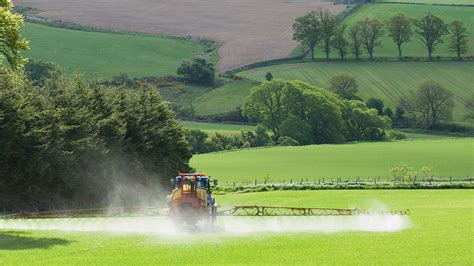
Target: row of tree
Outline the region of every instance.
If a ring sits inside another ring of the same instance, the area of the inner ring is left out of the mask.
[[[99,203],[109,200],[109,195],[119,184],[129,184],[146,188],[166,183],[179,171],[189,170],[188,162],[192,155],[183,131],[172,112],[156,90],[146,88],[134,90],[111,86],[104,86],[97,83],[86,84],[81,76],[68,77],[59,72],[52,73],[42,81],[42,86],[35,86],[21,74],[8,71],[0,76],[0,207],[47,206],[61,202],[74,203]]]
[[[367,17],[357,21],[348,28],[347,24],[339,23],[340,17],[329,12],[320,10],[311,12],[304,16],[297,18],[293,26],[294,32],[293,39],[301,43],[310,50],[312,59],[315,59],[315,50],[319,46],[324,52],[328,60],[332,49],[336,50],[342,60],[351,52],[358,61],[363,52],[364,48],[370,59],[374,59],[375,49],[381,46],[381,40],[385,35],[386,31],[398,49],[398,56],[400,60],[403,58],[403,46],[410,41],[415,34],[427,50],[429,59],[432,60],[432,55],[437,45],[444,42],[443,37],[451,32],[451,39],[450,50],[456,53],[458,59],[461,60],[463,55],[468,51],[468,37],[467,30],[462,21],[452,21],[449,25],[440,18],[430,13],[420,19],[413,19],[402,13],[396,14],[384,22],[377,19]]]

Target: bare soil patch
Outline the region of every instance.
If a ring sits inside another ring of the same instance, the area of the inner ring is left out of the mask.
[[[335,13],[341,12],[346,7],[342,5],[335,5],[331,2],[322,2],[328,0],[100,0],[88,1],[66,0],[14,0],[16,5],[33,7],[41,10],[40,16],[56,19],[61,19],[89,26],[118,29],[131,31],[157,33],[174,36],[190,36],[210,38],[221,43],[218,67],[220,71],[226,71],[237,67],[264,60],[286,57],[297,45],[292,39],[292,25],[295,18],[312,10],[325,9]]]

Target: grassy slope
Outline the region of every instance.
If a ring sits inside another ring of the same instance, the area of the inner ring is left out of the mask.
[[[436,4],[455,5],[473,5],[474,3],[473,4],[472,0],[383,0],[379,2],[391,2],[406,3],[410,3],[429,4]]]
[[[233,111],[242,103],[242,99],[246,97],[251,89],[258,84],[254,81],[244,80],[239,81],[232,81],[224,85],[206,93],[201,95],[193,100],[193,105],[197,114],[200,115],[209,115],[223,113]]]
[[[469,41],[470,44],[474,44],[474,7],[443,6],[429,5],[392,4],[386,3],[377,3],[375,4],[367,4],[363,6],[356,12],[347,18],[344,22],[350,26],[357,21],[366,17],[374,17],[380,20],[385,21],[390,17],[398,13],[403,13],[412,18],[418,19],[430,13],[443,19],[447,24],[454,20],[462,20],[468,31]],[[428,57],[427,51],[416,35],[414,35],[410,42],[406,43],[403,48],[403,55],[407,56]],[[382,46],[375,48],[374,57],[398,57],[398,52],[396,47],[392,40],[386,33],[382,40]],[[454,52],[449,51],[450,39],[450,35],[443,36],[444,43],[436,46],[433,56],[453,57],[456,56]],[[469,45],[469,49],[466,55],[474,55],[474,45]],[[320,48],[316,55],[319,59],[326,56]],[[340,58],[334,50],[330,57]],[[300,47],[292,53],[295,54],[302,49]],[[368,56],[366,51],[364,51],[363,58]],[[353,57],[351,54],[349,57]]]
[[[181,125],[185,128],[192,129],[197,129],[201,130],[210,134],[212,134],[216,132],[228,134],[236,134],[240,133],[241,130],[246,130],[251,131],[255,130],[255,126],[247,125],[236,125],[232,124],[214,123],[195,122],[187,121],[181,121]]]
[[[333,145],[318,145],[298,147],[278,147],[259,149],[253,149],[222,153],[214,153],[194,156],[190,164],[198,170],[215,177],[224,182],[240,181],[258,179],[262,181],[267,175],[276,181],[304,178],[312,180],[325,177],[329,178],[386,177],[390,176],[389,170],[403,161],[417,170],[424,166],[432,166],[434,176],[450,177],[464,177],[474,175],[474,139],[469,137],[464,139],[420,140],[393,142],[366,143]]]
[[[376,97],[382,99],[385,103],[393,108],[397,105],[398,99],[409,91],[414,91],[423,81],[431,79],[439,82],[446,88],[452,91],[455,95],[456,105],[454,111],[454,117],[456,121],[461,122],[463,117],[467,112],[464,106],[465,100],[474,93],[472,88],[474,68],[474,62],[319,62],[315,63],[308,63],[279,65],[250,70],[240,74],[244,76],[257,80],[263,80],[265,73],[270,71],[275,78],[291,80],[296,79],[308,82],[320,87],[327,87],[329,79],[334,75],[342,73],[347,73],[352,75],[356,78],[359,85],[359,94],[362,98],[367,99],[371,97]]]
[[[261,204],[295,206],[362,207],[370,206],[370,202],[382,202],[394,210],[410,209],[412,225],[410,229],[401,232],[387,233],[374,233],[354,232],[330,234],[311,233],[293,234],[268,234],[236,236],[224,236],[217,234],[192,235],[179,238],[139,235],[128,235],[97,233],[73,233],[30,231],[0,231],[0,264],[9,265],[28,265],[32,263],[53,265],[76,264],[210,264],[299,264],[366,264],[467,265],[472,264],[473,256],[472,250],[473,236],[472,226],[473,196],[470,190],[415,191],[411,190],[395,191],[366,191],[302,191],[235,194],[219,196],[218,201],[224,205],[245,204]]]
[[[93,78],[95,73],[100,78],[108,79],[119,73],[125,73],[133,77],[156,76],[171,74],[175,74],[177,68],[183,59],[204,53],[202,46],[182,40],[162,37],[148,37],[144,36],[78,31],[54,28],[36,24],[26,23],[22,33],[30,42],[30,51],[23,53],[28,57],[39,60],[53,62],[71,71],[78,70],[86,74],[87,78]]]

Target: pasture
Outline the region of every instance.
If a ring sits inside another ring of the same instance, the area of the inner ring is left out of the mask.
[[[267,177],[275,182],[281,182],[284,178],[287,182],[291,179],[296,180],[308,178],[311,182],[323,178],[327,180],[339,178],[353,179],[358,178],[391,177],[389,170],[403,162],[419,171],[424,166],[431,166],[433,170],[433,176],[440,177],[464,178],[468,176],[474,176],[474,138],[469,138],[456,139],[412,140],[393,142],[358,143],[351,144],[329,145],[318,145],[294,147],[275,147],[196,155],[191,159],[191,165],[200,172],[204,172],[220,180],[222,184],[234,182],[251,181],[257,179],[260,183]]]
[[[246,0],[235,1],[231,0],[214,1],[172,0],[159,1],[141,0],[102,0],[82,2],[71,0],[15,0],[15,4],[22,6],[29,6],[41,10],[39,16],[69,21],[84,25],[105,28],[117,29],[138,32],[156,33],[172,36],[190,36],[208,38],[220,42],[218,69],[222,71],[226,71],[236,67],[264,60],[286,57],[298,44],[292,40],[292,25],[295,18],[304,14],[309,10],[315,10],[319,8],[327,9],[337,13],[345,9],[346,5],[338,5],[320,0],[299,1],[271,0],[260,1]]]
[[[362,191],[302,191],[231,194],[218,196],[218,201],[224,206],[239,204],[259,204],[291,206],[324,207],[352,207],[367,208],[383,204],[391,210],[410,210],[411,228],[396,232],[359,232],[319,233],[315,232],[293,233],[256,233],[252,234],[196,233],[174,236],[167,236],[148,234],[107,233],[93,232],[88,233],[47,231],[24,231],[12,229],[0,229],[0,265],[31,265],[31,263],[53,265],[76,264],[103,264],[107,265],[128,264],[278,264],[368,264],[405,264],[428,265],[438,264],[445,265],[470,265],[473,259],[472,246],[472,208],[473,194],[468,190],[364,190]]]
[[[197,114],[200,115],[208,115],[224,113],[234,111],[237,107],[241,105],[242,101],[249,93],[251,89],[259,84],[257,81],[243,80],[232,81],[224,85],[209,91],[193,99],[193,105]]]
[[[190,129],[198,129],[203,131],[209,134],[213,134],[217,132],[225,134],[239,134],[241,130],[246,130],[251,131],[255,130],[255,126],[249,125],[228,124],[218,123],[193,122],[191,121],[180,121],[181,125],[185,128]]]
[[[24,56],[37,60],[56,63],[70,72],[77,70],[85,74],[88,79],[96,78],[109,80],[112,76],[124,73],[132,77],[175,75],[176,71],[182,60],[198,55],[205,55],[203,46],[186,41],[172,38],[152,36],[78,31],[74,30],[55,28],[32,23],[26,23],[23,32],[24,37],[30,40],[30,51],[24,52]]]
[[[403,13],[411,18],[418,19],[430,13],[441,18],[447,23],[449,23],[454,20],[459,20],[463,22],[468,31],[469,41],[469,49],[466,55],[474,55],[474,24],[474,7],[443,6],[431,5],[421,5],[377,3],[373,4],[364,5],[352,15],[347,18],[344,22],[350,26],[358,20],[368,17],[374,17],[380,20],[385,21],[390,17],[398,13]],[[428,57],[427,50],[414,34],[411,40],[403,46],[403,52],[404,56]],[[375,57],[397,57],[398,53],[395,45],[387,33],[382,40],[382,46],[375,48]],[[444,43],[437,46],[432,56],[454,57],[455,53],[449,51],[450,39],[449,34],[443,38]],[[367,57],[367,52],[365,51],[362,57]],[[334,52],[333,57],[338,56]],[[322,56],[322,50],[319,55]]]
[[[473,5],[473,2],[470,0],[383,0],[379,2],[388,2],[407,3],[426,4],[430,5],[433,4],[440,5],[438,4],[445,5]]]
[[[351,62],[319,62],[279,65],[249,70],[239,74],[245,77],[256,80],[263,80],[266,73],[271,72],[276,79],[295,80],[301,80],[323,88],[327,88],[329,80],[332,76],[343,73],[349,74],[355,77],[359,86],[359,96],[366,100],[371,97],[381,98],[385,104],[393,109],[396,107],[401,96],[405,95],[410,91],[414,91],[423,81],[430,80],[434,80],[440,83],[447,89],[453,92],[455,96],[455,106],[453,114],[455,122],[465,122],[463,118],[467,111],[464,106],[465,102],[474,92],[472,87],[474,68],[474,62]]]

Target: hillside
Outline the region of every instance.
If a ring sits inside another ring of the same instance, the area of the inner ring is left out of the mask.
[[[113,76],[122,72],[132,77],[174,75],[182,60],[197,55],[205,54],[205,47],[187,41],[171,38],[140,35],[117,34],[96,32],[90,32],[56,28],[26,22],[22,33],[26,39],[30,40],[30,51],[24,52],[24,56],[37,60],[52,62],[61,66],[70,72],[78,70],[83,73],[89,78],[109,79]]]
[[[245,0],[222,0],[218,1],[204,0],[197,1],[189,0],[163,0],[159,1],[141,0],[99,0],[91,1],[61,0],[14,0],[17,5],[33,7],[40,10],[38,16],[74,22],[82,25],[139,32],[157,33],[172,36],[191,36],[215,40],[221,44],[219,51],[219,70],[224,71],[237,67],[264,60],[286,57],[297,45],[291,38],[292,34],[291,26],[295,18],[304,14],[309,10],[327,9],[335,13],[340,12],[345,9],[346,5],[335,5],[329,1],[313,0],[304,1],[268,0],[263,1]]]
[[[451,177],[461,178],[474,175],[474,167],[472,166],[474,145],[473,138],[461,139],[418,140],[395,142],[366,143],[333,145],[322,145],[295,147],[280,147],[244,150],[240,151],[197,155],[192,158],[191,164],[199,171],[204,172],[224,182],[239,182],[258,179],[261,183],[266,176],[277,182],[307,178],[312,181],[322,178],[366,178],[381,177],[386,178],[390,176],[389,170],[403,162],[419,170],[422,166],[432,166],[435,177]]]
[[[390,17],[398,13],[402,13],[414,19],[418,19],[430,13],[443,19],[447,24],[454,20],[461,20],[465,25],[468,30],[469,42],[469,49],[466,55],[474,55],[474,20],[474,7],[457,6],[424,5],[402,4],[376,3],[374,4],[366,4],[361,7],[354,13],[343,21],[350,27],[357,21],[366,17],[372,17],[384,21]],[[398,53],[395,45],[386,32],[380,47],[375,47],[374,57],[391,57],[396,58]],[[417,36],[413,36],[410,42],[406,43],[403,47],[403,56],[427,57],[427,52],[422,43],[419,41]],[[432,56],[454,57],[456,55],[449,50],[450,39],[449,34],[443,37],[444,43],[437,46]],[[320,48],[316,54],[317,57],[324,58],[323,52]],[[339,58],[337,53],[334,50],[330,57]],[[365,50],[361,58],[367,58],[367,53]],[[294,53],[301,52],[301,47],[295,50]],[[350,54],[349,58],[354,57]]]
[[[255,69],[243,72],[240,74],[246,77],[256,80],[263,80],[266,72],[271,72],[275,78],[280,79],[293,80],[297,79],[314,84],[319,87],[327,88],[329,79],[334,75],[342,73],[347,73],[353,75],[356,79],[359,85],[359,93],[360,97],[367,99],[371,97],[376,97],[384,100],[385,104],[395,109],[400,97],[410,91],[414,91],[423,81],[431,79],[439,82],[444,86],[455,94],[455,107],[453,116],[456,122],[464,122],[463,117],[466,112],[464,105],[466,99],[474,93],[472,86],[474,80],[472,74],[474,71],[474,62],[352,62],[319,62],[279,65]]]

